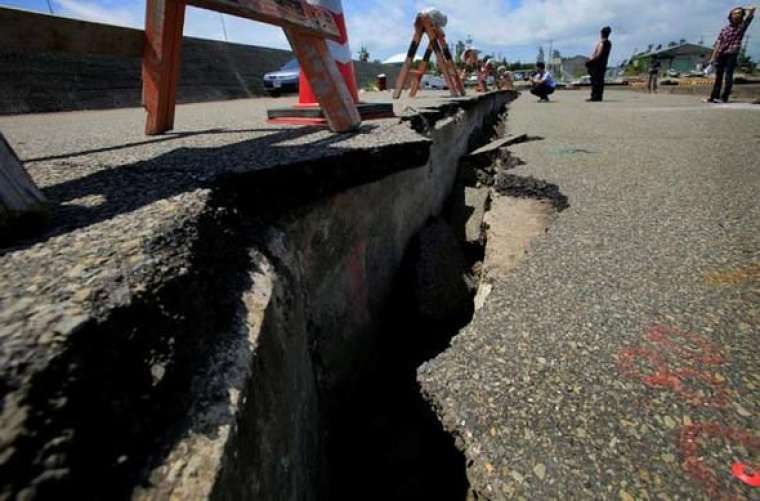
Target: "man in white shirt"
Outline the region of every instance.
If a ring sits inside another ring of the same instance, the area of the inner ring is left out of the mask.
[[[545,63],[541,62],[536,63],[537,71],[531,78],[531,93],[539,98],[539,102],[549,102],[548,96],[554,93],[556,86],[556,84],[550,72],[546,70]]]

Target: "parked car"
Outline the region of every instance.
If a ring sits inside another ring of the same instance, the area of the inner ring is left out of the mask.
[[[571,82],[571,85],[576,86],[580,86],[591,85],[591,76],[589,75],[583,75],[578,79]]]
[[[277,71],[265,74],[263,78],[264,86],[268,93],[274,97],[278,96],[284,92],[298,92],[299,88],[300,65],[297,59],[292,59],[283,66]]]
[[[444,90],[448,89],[444,78],[440,76],[436,75],[428,74],[424,74],[421,80],[421,88],[425,89]]]
[[[479,81],[478,80],[478,74],[471,74],[466,78],[464,82],[465,86],[477,86]],[[495,77],[491,75],[486,77],[486,82],[488,86],[493,86],[495,83]]]

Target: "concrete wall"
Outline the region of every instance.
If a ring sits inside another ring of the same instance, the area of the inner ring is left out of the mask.
[[[151,487],[139,490],[137,499],[231,499],[314,500],[324,493],[325,470],[323,420],[328,419],[330,395],[350,384],[372,360],[374,348],[381,334],[379,328],[408,244],[431,216],[439,214],[453,187],[460,157],[470,150],[472,137],[482,134],[483,124],[501,113],[512,95],[501,93],[482,97],[472,106],[438,122],[430,132],[432,142],[427,163],[310,203],[296,212],[251,230],[260,236],[261,245],[251,252],[250,286],[240,300],[238,342],[227,345],[216,356],[222,368],[209,386],[230,390],[220,392],[226,398],[193,415],[199,427],[220,429],[213,440],[192,434],[174,446],[166,461],[152,472]]]
[[[141,106],[141,61],[139,56],[142,31],[0,8],[0,25],[22,27],[15,30],[0,30],[0,114],[8,114],[130,107]],[[183,42],[182,66],[177,99],[181,103],[243,98],[265,95],[262,78],[265,73],[279,68],[294,56],[290,51],[191,38],[186,37]],[[399,66],[356,62],[356,74],[361,87],[373,83],[377,74],[386,72],[392,85],[399,70]],[[21,39],[22,33],[41,33],[40,39]],[[92,40],[92,47],[82,46],[82,39]]]

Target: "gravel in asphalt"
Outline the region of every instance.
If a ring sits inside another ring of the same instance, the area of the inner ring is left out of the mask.
[[[509,174],[536,177],[557,185],[570,203],[512,272],[497,279],[483,307],[448,350],[419,369],[418,380],[450,432],[455,434],[469,461],[468,476],[475,491],[485,499],[760,499],[760,493],[731,474],[735,462],[760,466],[760,274],[760,107],[751,105],[707,106],[688,96],[657,96],[610,90],[605,103],[585,103],[586,92],[557,93],[552,104],[539,104],[527,93],[510,107],[510,132],[545,138],[511,147],[512,152],[527,163]]]

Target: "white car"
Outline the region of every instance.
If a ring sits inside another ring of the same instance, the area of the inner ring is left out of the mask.
[[[571,84],[575,86],[590,85],[591,83],[591,76],[589,75],[584,75],[578,79],[571,82]]]
[[[466,86],[477,86],[479,83],[478,74],[471,74],[466,78],[464,82]],[[493,86],[495,83],[495,78],[492,74],[486,77],[486,84],[489,86]]]
[[[444,90],[448,89],[445,80],[440,76],[429,74],[425,74],[422,78],[420,87],[423,89],[440,90]]]

